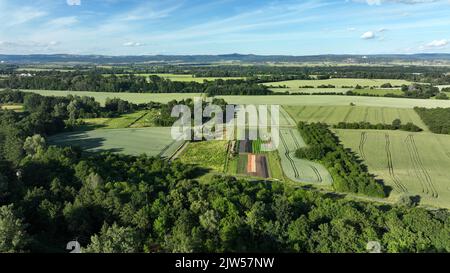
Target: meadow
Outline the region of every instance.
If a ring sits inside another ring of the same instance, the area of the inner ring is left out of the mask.
[[[128,114],[124,114],[119,117],[113,118],[97,118],[81,119],[86,124],[81,126],[80,125],[80,129],[96,129],[100,128],[105,129],[133,128],[155,127],[154,119],[157,114],[155,110],[143,110]]]
[[[396,131],[373,131],[351,130],[335,130],[339,138],[345,147],[350,148],[354,153],[355,151],[368,167],[370,172],[374,174],[380,179],[393,188],[392,197],[397,197],[401,194],[416,195],[420,196],[422,204],[441,207],[450,208],[450,186],[448,182],[448,173],[450,166],[450,136],[446,135],[438,135],[430,133],[412,133]]]
[[[48,139],[49,144],[53,145],[68,146],[78,146],[89,152],[97,152],[106,151],[117,152],[134,155],[146,154],[150,156],[154,156],[171,157],[185,141],[174,141],[171,136],[170,128],[153,127],[151,128],[127,129],[103,129],[88,131],[79,131],[60,134],[53,136]]]
[[[412,108],[395,108],[379,107],[357,106],[284,106],[284,108],[296,122],[302,121],[311,123],[316,122],[320,122],[330,124],[336,124],[340,122],[345,122],[349,123],[358,122],[368,122],[372,124],[376,124],[380,123],[385,124],[391,124],[393,120],[400,119],[404,125],[405,123],[411,122],[424,130],[428,130],[427,127],[420,118],[418,114]]]
[[[293,128],[287,129],[280,129],[280,141],[278,150],[281,164],[284,174],[292,181],[325,185],[332,185],[333,180],[326,168],[321,164],[301,159],[295,157],[295,151],[300,148],[306,147],[306,145],[297,129]]]
[[[190,142],[187,147],[183,152],[178,159],[182,162],[188,164],[193,164],[210,170],[216,172],[224,172],[225,163],[226,163],[228,143],[227,141],[203,141],[201,142]]]

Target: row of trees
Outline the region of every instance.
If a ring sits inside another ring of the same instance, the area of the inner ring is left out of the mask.
[[[431,109],[419,107],[416,107],[415,110],[419,115],[424,122],[433,133],[442,134],[450,134],[450,108],[437,108]]]
[[[340,129],[354,129],[377,130],[399,130],[413,132],[418,132],[422,131],[422,129],[416,125],[410,122],[403,124],[402,123],[400,119],[396,119],[394,120],[393,120],[392,124],[381,124],[383,123],[376,124],[372,124],[368,122],[356,122],[352,123],[344,122],[340,122],[337,124],[332,126],[335,128]]]
[[[127,74],[118,76],[114,74],[106,75],[95,72],[68,72],[49,71],[30,76],[23,76],[16,74],[3,78],[0,82],[0,88],[23,89],[52,90],[95,91],[93,92],[122,92],[145,93],[206,93],[212,96],[217,95],[266,95],[271,93],[268,87],[257,84],[253,81],[239,80],[219,80],[203,82],[205,83],[173,81],[152,75],[147,78],[131,74]]]
[[[367,170],[366,166],[362,165],[354,154],[347,150],[340,144],[338,139],[328,128],[327,124],[317,123],[309,124],[301,122],[298,127],[308,146],[304,148],[301,148],[296,151],[296,157],[303,158],[314,161],[320,161],[328,169],[332,176],[334,181],[333,185],[336,190],[344,192],[358,193],[374,197],[387,197],[386,189],[383,184],[375,179]]]

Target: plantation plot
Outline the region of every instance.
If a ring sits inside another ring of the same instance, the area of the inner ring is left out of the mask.
[[[78,146],[90,152],[99,152],[104,151],[119,152],[132,155],[146,154],[150,156],[159,156],[167,158],[171,157],[185,141],[176,141],[172,139],[169,128],[153,127],[155,128],[127,129],[111,129],[73,132],[60,134],[49,138],[49,144],[53,145],[70,146]]]
[[[383,124],[391,124],[393,120],[400,119],[404,125],[405,123],[411,122],[423,129],[427,130],[426,126],[417,114],[413,109],[403,108],[370,107],[355,106],[284,106],[285,109],[297,122],[302,121],[313,123],[314,122],[320,122],[330,124],[337,124],[340,122],[346,122],[350,123],[357,122],[368,122],[374,124],[382,123]]]
[[[374,174],[379,178],[384,180],[386,184],[392,187],[394,191],[394,196],[399,194],[418,195],[421,197],[421,203],[436,206],[450,208],[450,179],[448,172],[450,169],[450,136],[444,135],[437,135],[430,133],[413,133],[394,131],[372,131],[350,130],[336,130],[337,133],[344,146],[351,149],[358,154],[368,167],[370,172]]]
[[[192,164],[197,165],[200,167],[206,168],[212,171],[219,172],[223,172],[225,166],[227,155],[228,141],[204,141],[200,142],[193,142],[189,143],[187,147],[184,151],[179,158],[181,162],[188,164]]]
[[[306,146],[297,129],[291,128],[293,129],[280,129],[280,144],[278,150],[281,160],[281,164],[284,172],[288,178],[294,181],[310,183],[317,183],[331,185],[333,180],[325,167],[318,163],[296,158],[295,155],[295,151],[300,148]]]

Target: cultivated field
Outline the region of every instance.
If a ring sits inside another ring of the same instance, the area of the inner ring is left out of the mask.
[[[203,141],[201,142],[193,142],[189,143],[187,147],[184,151],[179,158],[180,161],[187,164],[192,164],[197,165],[200,167],[206,168],[216,172],[223,172],[224,170],[227,153],[228,141]]]
[[[134,103],[146,103],[151,101],[155,102],[166,103],[173,100],[179,100],[196,97],[202,96],[202,94],[196,93],[132,93],[118,92],[120,93],[112,92],[102,92],[80,91],[63,91],[41,90],[20,90],[26,92],[31,92],[39,94],[45,96],[65,96],[69,95],[84,96],[94,97],[99,103],[104,104],[107,98],[118,98]]]
[[[432,108],[441,107],[450,107],[450,100],[447,101],[443,100],[419,99],[390,98],[386,97],[373,97],[353,96],[331,95],[309,95],[305,96],[295,95],[273,95],[269,96],[218,96],[224,99],[229,103],[236,104],[252,104],[275,105],[310,105],[327,106],[331,105],[338,106],[349,106],[351,102],[358,106],[390,107],[399,108],[412,108],[417,106],[420,107]]]
[[[23,110],[23,106],[21,105],[0,105],[0,109],[6,110],[10,110],[14,111],[19,112]]]
[[[291,180],[300,182],[331,185],[333,180],[326,168],[320,164],[302,159],[295,158],[295,151],[300,148],[306,146],[297,129],[291,128],[293,129],[280,129],[280,142],[278,150],[281,161],[281,165],[286,176]]]
[[[145,110],[127,114],[125,114],[119,117],[113,118],[99,118],[81,119],[86,124],[83,126],[81,126],[81,129],[100,129],[98,128],[107,129],[132,128],[155,127],[154,119],[157,114],[155,110]]]
[[[174,141],[171,136],[170,132],[171,128],[153,127],[151,128],[129,129],[106,129],[87,131],[81,131],[59,134],[49,138],[49,144],[53,145],[70,146],[78,146],[90,152],[104,151],[119,152],[132,155],[139,155],[144,153],[150,156],[154,156],[171,157],[185,141]]]
[[[393,194],[395,196],[399,194],[420,195],[422,204],[432,205],[442,207],[450,208],[450,179],[448,173],[450,169],[450,136],[446,135],[439,135],[428,133],[413,133],[394,131],[374,131],[352,130],[335,130],[345,147],[351,148],[354,152],[358,153],[360,157],[369,168],[369,171],[385,181],[385,183],[394,189]]]
[[[285,92],[283,91],[296,92],[311,92],[305,90],[311,88],[301,88],[304,87],[308,87],[310,86],[316,88],[320,86],[327,85],[332,85],[336,88],[319,88],[323,92],[344,92],[348,90],[352,89],[358,85],[365,87],[380,87],[382,84],[389,83],[393,86],[400,86],[404,84],[409,85],[412,83],[404,80],[388,79],[367,79],[345,78],[333,78],[335,79],[319,80],[294,80],[277,82],[273,82],[265,83],[265,85],[270,86],[278,87],[279,86],[285,86],[288,88],[274,88],[274,91]]]
[[[374,124],[382,123],[383,124],[391,124],[394,119],[400,119],[404,125],[409,122],[412,122],[424,130],[428,130],[426,126],[414,110],[409,108],[389,108],[375,107],[353,106],[284,106],[284,107],[291,117],[298,122],[301,121],[313,123],[314,122],[320,122],[330,124],[336,124],[340,122],[368,122]]]

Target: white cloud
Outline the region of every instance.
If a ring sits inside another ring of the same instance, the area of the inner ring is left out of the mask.
[[[69,16],[67,17],[62,17],[51,20],[47,23],[49,26],[54,27],[63,27],[72,25],[78,23],[78,20],[76,16]]]
[[[440,39],[442,40],[433,40],[433,41],[426,44],[420,47],[421,50],[434,49],[441,49],[447,47],[449,44],[450,43],[449,40],[445,39]]]
[[[376,37],[375,33],[371,31],[370,31],[363,33],[361,36],[361,38],[366,40],[373,39]]]
[[[80,6],[81,4],[81,0],[67,0],[66,3],[67,1],[67,5],[72,6]]]
[[[123,44],[123,46],[130,47],[139,47],[144,45],[143,43],[135,42],[127,42]]]

